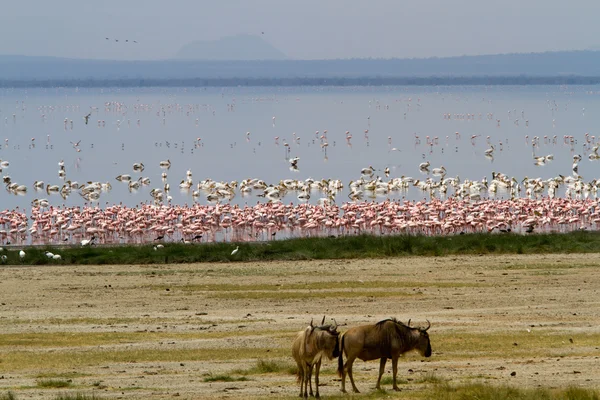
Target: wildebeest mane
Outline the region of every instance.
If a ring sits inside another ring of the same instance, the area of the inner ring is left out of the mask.
[[[391,321],[397,324],[402,326],[409,327],[409,326],[398,320],[394,317],[390,317],[390,318],[385,319],[378,322],[375,325],[380,327],[382,325],[386,322],[389,321]],[[410,321],[409,322],[410,324]]]
[[[392,321],[396,323],[397,323],[397,319],[395,317],[391,317],[380,321],[375,324],[376,326],[381,327],[384,323],[388,321]]]

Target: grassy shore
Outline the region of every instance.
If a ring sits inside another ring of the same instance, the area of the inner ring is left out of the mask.
[[[258,243],[222,243],[200,244],[164,243],[163,247],[155,248],[155,244],[141,245],[101,246],[83,247],[79,246],[67,247],[40,246],[19,248],[4,249],[3,253],[8,257],[4,263],[10,265],[79,264],[151,264],[174,263],[299,260],[324,259],[350,259],[413,256],[434,256],[496,254],[590,253],[600,252],[600,232],[575,232],[564,234],[539,234],[531,235],[509,234],[471,234],[433,237],[408,235],[388,236],[374,236],[366,235],[356,236],[276,240]],[[61,255],[61,260],[50,259],[46,255],[47,251]],[[22,260],[18,252],[22,249],[27,253]],[[232,250],[239,245],[239,251],[232,256]]]

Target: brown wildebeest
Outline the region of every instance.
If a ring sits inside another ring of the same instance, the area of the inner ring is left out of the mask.
[[[430,357],[432,353],[429,336],[427,332],[431,325],[428,320],[427,328],[410,328],[410,319],[407,326],[393,318],[379,321],[373,325],[365,325],[352,328],[342,334],[338,359],[338,373],[341,377],[342,383],[341,391],[345,393],[345,380],[347,371],[354,392],[359,392],[354,382],[352,372],[352,365],[356,358],[366,361],[380,359],[380,368],[376,388],[380,390],[380,381],[383,374],[387,359],[392,359],[393,377],[393,389],[399,391],[396,380],[398,359],[400,355],[412,350],[416,350],[425,357]],[[347,359],[346,364],[343,363],[343,356],[345,352]]]
[[[323,355],[331,360],[338,355],[339,347],[339,333],[334,319],[334,325],[323,325],[324,317],[321,325],[316,327],[311,324],[305,329],[299,332],[292,345],[292,355],[298,366],[298,380],[300,383],[300,397],[308,397],[307,389],[307,385],[310,385],[310,396],[313,396],[311,379],[313,366],[315,366],[315,382],[316,392],[315,397],[319,398],[319,372]]]

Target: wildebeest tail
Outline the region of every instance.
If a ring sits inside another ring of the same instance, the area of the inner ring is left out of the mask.
[[[346,335],[342,334],[339,343],[338,366],[337,372],[340,377],[344,376],[343,375],[343,371],[344,367],[343,362],[343,358],[344,344],[345,336]]]

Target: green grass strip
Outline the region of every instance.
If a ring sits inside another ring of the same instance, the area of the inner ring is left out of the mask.
[[[232,257],[231,252],[237,244],[228,243],[198,244],[189,245],[178,243],[166,243],[164,248],[154,250],[152,244],[139,246],[85,247],[76,246],[60,248],[48,247],[36,247],[24,248],[27,254],[22,263],[17,251],[6,250],[7,258],[6,264],[21,265],[64,264],[149,264],[249,261],[378,258],[405,256],[435,256],[489,254],[534,254],[557,253],[593,253],[600,252],[600,232],[574,232],[563,234],[535,234],[531,235],[509,234],[471,234],[433,237],[416,235],[378,236],[365,235],[357,236],[278,240],[265,243],[239,243],[239,252]],[[62,260],[58,261],[49,259],[44,255],[45,250],[62,255]]]

